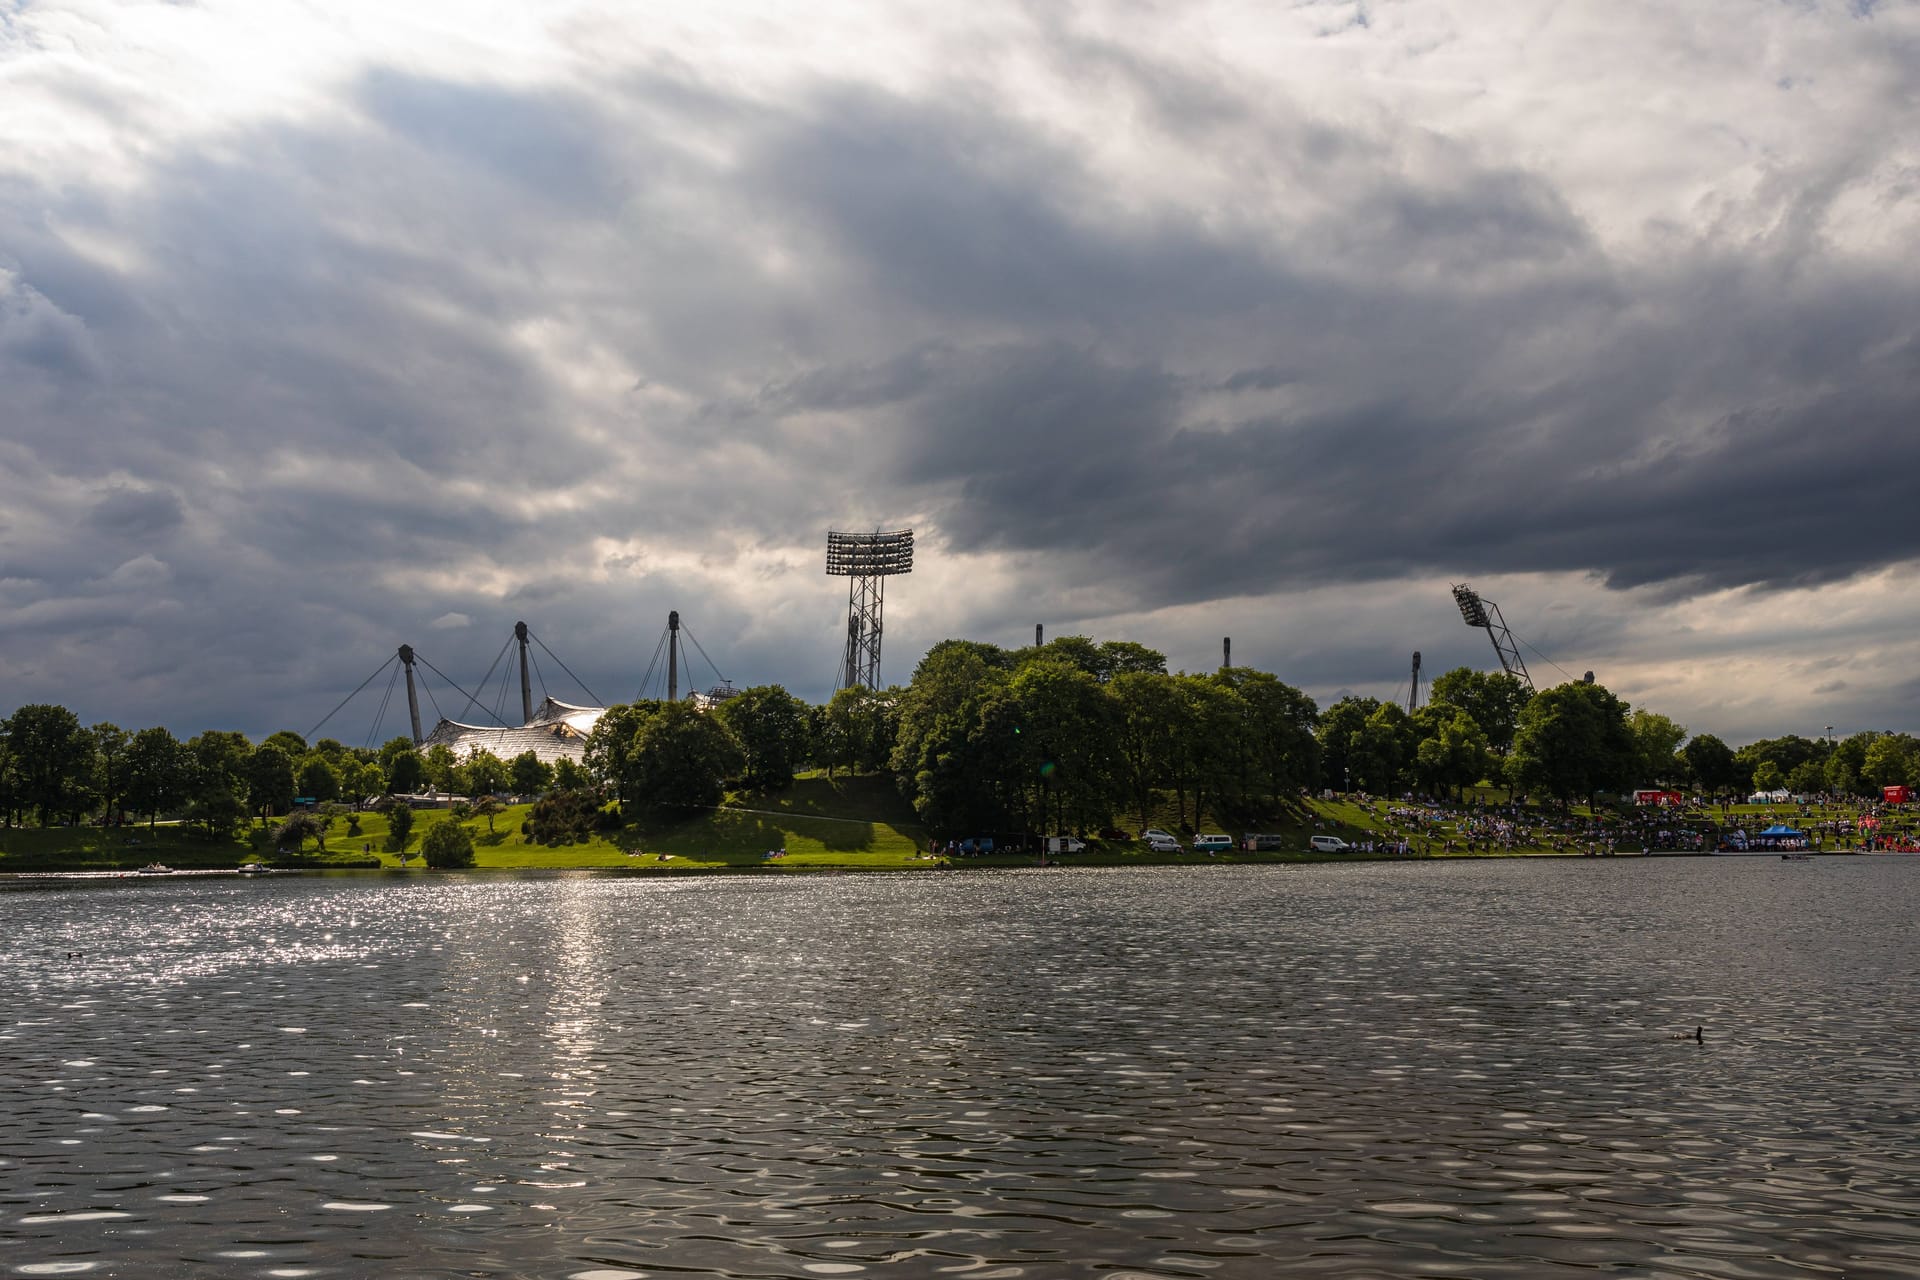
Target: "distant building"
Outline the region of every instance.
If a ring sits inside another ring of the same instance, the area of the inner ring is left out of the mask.
[[[540,761],[550,765],[565,757],[579,764],[583,758],[587,739],[606,708],[575,706],[548,697],[535,708],[532,718],[519,727],[477,726],[443,718],[421,742],[422,749],[444,744],[461,761],[482,750],[506,761],[531,750]]]

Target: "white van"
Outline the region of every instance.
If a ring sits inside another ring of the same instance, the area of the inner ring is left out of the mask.
[[[1086,847],[1082,840],[1071,837],[1048,837],[1045,843],[1045,851],[1050,854],[1064,854],[1082,852]]]
[[[1224,834],[1201,834],[1194,839],[1192,848],[1197,852],[1214,853],[1232,851],[1235,847],[1231,838]]]
[[[1310,838],[1309,846],[1311,851],[1325,853],[1342,853],[1347,852],[1353,847],[1342,838],[1325,835],[1315,835]]]

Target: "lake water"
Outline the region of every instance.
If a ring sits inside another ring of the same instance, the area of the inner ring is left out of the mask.
[[[1920,955],[1913,938],[1920,859],[1554,861],[662,880],[601,875],[156,879],[97,885],[10,883],[0,899],[0,1275],[135,1277],[1066,1277],[1430,1277],[1920,1275]]]

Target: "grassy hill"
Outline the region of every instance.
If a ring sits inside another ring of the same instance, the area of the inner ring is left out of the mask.
[[[468,818],[481,868],[616,868],[645,871],[926,869],[928,833],[888,779],[874,776],[828,778],[818,773],[800,776],[787,790],[733,794],[719,809],[643,817],[575,843],[552,847],[529,843],[520,833],[531,806],[510,806],[493,819]],[[384,814],[358,814],[358,834],[350,834],[346,820],[336,820],[323,852],[310,842],[295,860],[272,849],[270,832],[254,826],[230,840],[211,841],[193,828],[164,824],[157,827],[0,829],[0,872],[133,869],[153,861],[182,869],[225,868],[253,859],[318,868],[374,865],[398,870],[402,854],[386,849],[389,830]],[[1266,853],[1229,852],[1211,860],[1274,862],[1320,860],[1306,851],[1308,838],[1317,833],[1385,843],[1400,836],[1389,802],[1307,801],[1279,815],[1228,825],[1206,815],[1199,828],[1239,838],[1251,831],[1282,835],[1285,849]],[[1088,850],[1068,859],[1078,865],[1134,865],[1211,861],[1200,854],[1152,855],[1134,840],[1091,841]],[[406,851],[408,868],[421,868],[420,842],[433,824],[452,820],[445,811],[417,811]],[[1791,807],[1740,806],[1735,818],[1751,826],[1798,817]],[[1169,794],[1148,810],[1149,824],[1178,831],[1175,800]],[[965,861],[972,866],[1031,866],[1033,854],[1008,852]],[[1447,826],[1419,828],[1436,846],[1458,830]],[[1516,855],[1554,852],[1541,843],[1511,851]],[[1480,796],[1488,804],[1505,802],[1504,792]],[[786,856],[769,860],[766,853],[784,848]],[[1130,830],[1138,814],[1122,818]]]

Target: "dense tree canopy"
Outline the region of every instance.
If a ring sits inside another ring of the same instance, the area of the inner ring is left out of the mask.
[[[1573,681],[1538,692],[1522,710],[1506,766],[1508,780],[1517,790],[1546,793],[1564,805],[1581,796],[1590,802],[1598,791],[1618,791],[1631,785],[1639,763],[1639,746],[1628,723],[1628,705],[1602,686]]]

